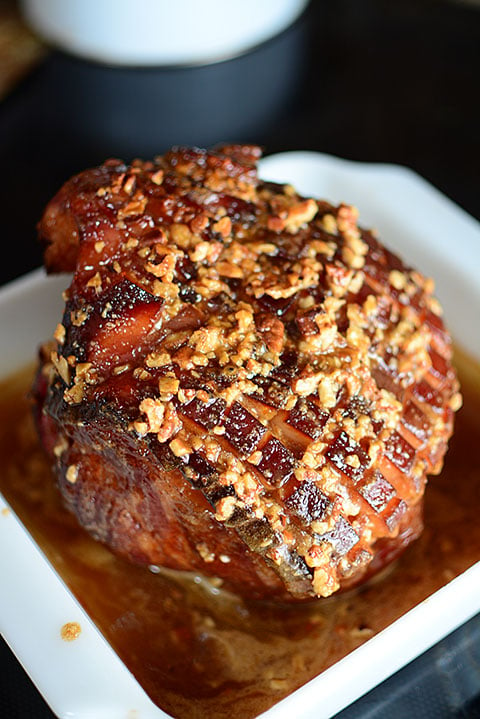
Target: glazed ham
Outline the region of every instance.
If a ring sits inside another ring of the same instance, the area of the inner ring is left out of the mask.
[[[63,317],[52,342],[44,346],[34,389],[37,424],[66,505],[93,536],[133,562],[195,572],[222,579],[225,587],[248,597],[292,600],[326,596],[365,580],[397,556],[421,532],[423,495],[427,474],[440,472],[460,395],[451,360],[451,345],[430,280],[408,267],[358,224],[356,208],[301,197],[291,186],[262,182],[257,175],[258,147],[228,146],[209,151],[177,147],[151,162],[110,160],[69,180],[49,204],[39,226],[48,272],[73,272]]]

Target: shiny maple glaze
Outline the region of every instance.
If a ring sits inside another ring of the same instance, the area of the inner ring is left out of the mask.
[[[356,207],[303,197],[291,186],[261,181],[257,174],[260,147],[234,145],[210,150],[177,147],[149,162],[109,160],[68,180],[48,204],[38,225],[48,271],[73,271],[62,319],[41,355],[41,368],[35,387],[42,444],[50,454],[63,500],[86,530],[128,561],[202,573],[223,580],[225,587],[249,599],[303,601],[357,585],[395,559],[421,532],[421,513],[426,474],[440,471],[460,399],[451,360],[452,350],[432,281],[407,266],[370,231],[359,225]],[[72,241],[78,247],[75,256],[68,257]]]
[[[0,385],[0,452],[2,467],[0,489],[93,620],[154,701],[167,712],[177,717],[254,717],[339,659],[480,559],[480,524],[477,519],[480,496],[480,455],[472,449],[480,445],[480,366],[456,353],[465,403],[456,420],[456,428],[441,476],[431,479],[426,493],[424,534],[386,574],[358,590],[296,607],[249,602],[221,592],[210,583],[193,576],[185,578],[174,573],[150,572],[120,560],[86,534],[62,507],[46,461],[36,439],[25,394],[31,381],[32,369],[25,370]]]

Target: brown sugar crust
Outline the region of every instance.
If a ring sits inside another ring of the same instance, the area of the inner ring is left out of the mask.
[[[49,272],[73,272],[63,317],[52,344],[44,347],[35,389],[38,423],[43,443],[51,455],[65,502],[91,534],[134,562],[200,572],[221,578],[226,586],[247,596],[298,599],[327,595],[363,580],[398,555],[422,530],[422,497],[427,474],[440,472],[460,396],[451,360],[451,344],[431,282],[381,245],[373,232],[358,227],[356,209],[300,196],[291,186],[260,181],[255,167],[261,150],[250,146],[226,146],[211,151],[178,147],[151,162],[110,160],[69,180],[47,207],[39,226]]]

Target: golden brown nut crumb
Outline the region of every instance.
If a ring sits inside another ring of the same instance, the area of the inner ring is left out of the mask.
[[[62,640],[69,642],[76,640],[80,636],[81,632],[81,625],[77,622],[66,622],[61,628],[60,633]]]

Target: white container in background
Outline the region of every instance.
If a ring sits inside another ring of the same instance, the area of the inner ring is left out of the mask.
[[[68,52],[91,60],[115,65],[152,66],[165,65],[188,65],[218,61],[241,54],[281,32],[293,22],[308,4],[307,0],[22,0],[23,13],[30,27],[47,42]]]

